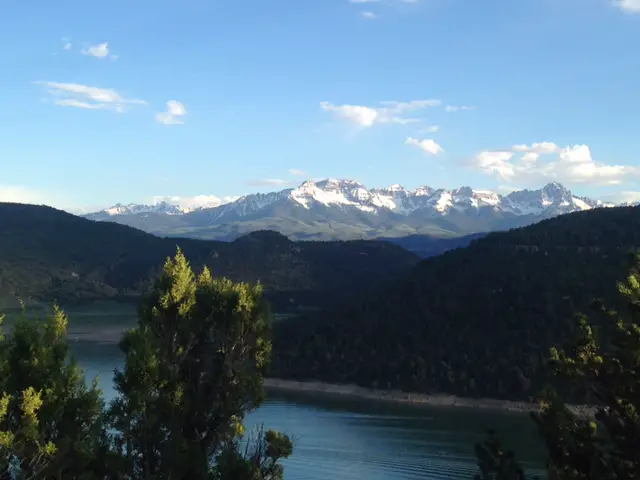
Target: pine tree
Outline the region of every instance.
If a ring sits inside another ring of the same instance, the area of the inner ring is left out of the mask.
[[[69,347],[67,343],[67,316],[56,306],[52,315],[44,321],[28,318],[24,313],[8,337],[0,336],[0,478],[19,478],[84,479],[93,478],[91,473],[97,460],[97,453],[104,445],[103,401],[96,382],[88,389],[82,372],[73,359],[69,359]]]
[[[263,397],[263,375],[270,356],[270,317],[260,287],[213,278],[207,268],[196,277],[184,256],[179,250],[175,258],[168,260],[151,293],[142,301],[137,327],[125,335],[120,345],[126,357],[124,369],[115,373],[115,385],[119,395],[110,408],[111,424],[118,432],[114,438],[125,461],[125,468],[130,478],[148,479],[179,478],[204,479],[220,473],[220,465],[229,460],[235,450],[237,461],[249,462],[253,460],[237,453],[238,439],[243,433],[242,421],[246,413],[259,405]],[[274,437],[269,432],[264,441],[278,448],[277,460],[290,454],[291,444],[287,436]]]
[[[550,480],[632,480],[640,477],[640,260],[636,259],[637,265],[618,287],[627,305],[623,311],[607,310],[600,306],[598,310],[609,322],[602,330],[602,339],[598,339],[586,317],[580,316],[580,336],[569,351],[551,349],[551,361],[555,374],[583,396],[594,408],[594,412],[577,412],[567,406],[561,395],[551,390],[545,392],[541,411],[532,415],[545,442],[549,454],[548,471]],[[500,477],[494,471],[492,476],[480,477],[484,479],[520,480],[519,473]],[[478,457],[481,470],[487,456],[481,453]]]

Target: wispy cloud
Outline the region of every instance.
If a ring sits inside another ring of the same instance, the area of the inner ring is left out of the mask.
[[[417,147],[427,154],[432,155],[438,155],[444,151],[442,147],[432,139],[426,139],[420,140],[412,137],[408,137],[405,143],[408,145],[411,145]]]
[[[640,0],[614,0],[614,4],[624,11],[631,13],[640,13]]]
[[[361,11],[360,14],[363,18],[371,20],[378,18],[378,15],[371,11]]]
[[[635,166],[615,165],[597,162],[593,159],[588,145],[577,145],[561,147],[551,142],[543,142],[530,145],[515,145],[509,149],[504,150],[486,151],[479,153],[471,163],[481,171],[495,176],[512,184],[535,184],[545,181],[553,180],[568,184],[577,183],[597,185],[617,185],[640,177],[640,168]],[[543,156],[548,158],[543,160]]]
[[[293,168],[288,170],[289,174],[295,176],[302,176],[306,175],[306,172],[302,170]]]
[[[249,180],[247,183],[251,186],[283,186],[291,184],[292,182],[288,180],[276,178],[266,178],[262,179]]]
[[[110,53],[109,45],[107,41],[99,44],[91,46],[87,48],[82,50],[81,54],[92,56],[101,59],[109,58],[112,60],[117,60],[118,56]]]
[[[423,133],[436,133],[440,131],[440,126],[438,125],[431,125],[421,129],[422,134]]]
[[[477,108],[474,106],[468,106],[464,105],[458,106],[452,105],[448,105],[444,108],[446,112],[452,112],[467,111],[474,110]]]
[[[42,205],[46,205],[71,212],[76,213],[88,213],[68,198],[62,195],[58,192],[54,192],[36,189],[25,186],[0,184],[0,202]]]
[[[164,112],[157,113],[155,117],[157,122],[167,125],[171,125],[184,124],[184,118],[187,113],[186,107],[180,102],[173,100],[166,102],[167,110]]]
[[[54,98],[54,104],[65,107],[72,107],[95,110],[110,110],[120,113],[125,112],[131,105],[145,105],[145,101],[137,99],[126,98],[113,89],[94,87],[80,84],[45,81],[37,81],[33,83],[46,87],[47,92]]]
[[[349,3],[356,4],[364,4],[373,3],[377,3],[381,0],[349,0]]]
[[[432,99],[428,100],[416,100],[404,102],[392,101],[381,102],[379,106],[375,107],[349,104],[338,105],[327,102],[321,102],[321,108],[325,111],[334,113],[338,117],[348,122],[364,128],[371,127],[376,124],[405,124],[419,122],[419,118],[405,116],[411,112],[420,111],[429,108],[440,106],[441,104],[440,100]]]

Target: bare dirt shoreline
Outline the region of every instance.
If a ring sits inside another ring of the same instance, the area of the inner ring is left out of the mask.
[[[353,385],[342,385],[311,381],[303,382],[273,378],[265,378],[264,385],[267,389],[356,398],[360,399],[405,404],[445,407],[457,407],[497,411],[520,412],[530,412],[539,411],[539,405],[531,402],[502,400],[486,398],[468,398],[445,394],[430,394],[412,393],[393,390],[379,390],[366,388]],[[126,328],[122,326],[91,328],[69,326],[68,337],[71,342],[76,341],[93,342],[105,344],[118,344]],[[580,414],[593,415],[594,409],[588,406],[570,406],[571,410]]]
[[[342,396],[355,398],[404,404],[446,407],[457,407],[498,411],[520,412],[524,413],[537,411],[541,408],[537,403],[481,398],[468,398],[445,394],[429,394],[411,393],[394,390],[380,390],[370,389],[353,385],[341,385],[318,382],[303,382],[286,380],[274,378],[265,378],[264,383],[265,388],[275,390],[312,393],[322,395]],[[593,407],[585,406],[569,406],[571,410],[578,414],[591,416],[594,412]]]

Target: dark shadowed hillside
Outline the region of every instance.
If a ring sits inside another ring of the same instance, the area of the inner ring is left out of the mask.
[[[414,253],[422,258],[427,258],[440,255],[445,252],[453,249],[466,247],[473,241],[488,235],[485,233],[477,233],[458,237],[446,237],[442,238],[428,235],[411,235],[404,237],[382,237],[377,240],[390,242],[400,246]]]
[[[422,261],[412,272],[389,288],[382,289],[365,300],[348,303],[342,308],[302,321],[285,321],[276,325],[274,376],[301,379],[317,379],[332,382],[354,382],[364,386],[425,392],[440,391],[463,395],[522,398],[532,395],[544,380],[544,366],[550,347],[573,337],[576,330],[573,314],[579,311],[588,312],[589,299],[602,296],[611,302],[617,299],[616,282],[625,277],[629,264],[629,252],[640,246],[640,208],[625,207],[569,214],[508,232],[492,233],[464,248]]]
[[[229,243],[177,238],[159,238],[132,228],[108,222],[95,222],[47,207],[3,203],[0,209],[0,296],[31,298],[65,302],[101,299],[124,299],[138,296],[148,286],[150,278],[157,274],[167,257],[173,255],[178,245],[196,268],[208,265],[214,275],[227,276],[235,280],[261,281],[276,309],[322,306],[350,295],[357,295],[381,282],[386,282],[407,271],[418,261],[417,256],[395,245],[372,241],[334,242],[293,242],[278,233],[266,231],[253,233]]]

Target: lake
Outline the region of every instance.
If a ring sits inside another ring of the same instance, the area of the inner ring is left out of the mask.
[[[504,442],[514,449],[529,471],[540,474],[544,456],[542,446],[532,422],[526,414],[482,411],[459,408],[412,406],[315,395],[308,393],[295,393],[269,392],[268,398],[260,408],[250,414],[245,422],[248,430],[260,423],[290,435],[294,441],[294,455],[284,463],[286,480],[401,480],[472,479],[477,470],[473,450],[474,442],[485,440],[484,432],[489,428],[497,430]],[[106,398],[114,396],[111,380],[113,369],[122,364],[123,359],[116,345],[80,341],[72,343],[77,358],[85,370],[88,380],[98,375]]]

